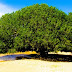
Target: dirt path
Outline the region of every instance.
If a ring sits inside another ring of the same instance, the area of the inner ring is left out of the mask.
[[[36,60],[30,59],[26,59],[24,60],[18,60],[12,61],[0,62],[0,72],[72,72],[72,62],[52,62],[46,61]]]

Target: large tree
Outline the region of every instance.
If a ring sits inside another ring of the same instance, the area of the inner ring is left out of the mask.
[[[3,15],[0,19],[0,53],[3,52],[5,53],[6,52],[10,51],[11,49],[18,51],[33,50],[38,51],[44,53],[42,52],[46,50],[49,51],[72,51],[72,13],[69,13],[68,15],[63,12],[64,11],[59,10],[54,7],[50,6],[50,8],[48,5],[44,4],[38,5],[40,4],[35,4],[37,5],[34,5],[27,7],[21,9],[21,10],[8,14]]]

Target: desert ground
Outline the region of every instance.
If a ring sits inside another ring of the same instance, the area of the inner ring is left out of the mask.
[[[0,72],[72,72],[72,62],[53,62],[40,60],[30,59],[21,59],[23,60],[18,60],[8,61],[4,61],[0,62]],[[28,51],[26,52],[22,53],[24,52],[20,53],[22,52],[18,53],[20,52],[17,53],[13,53],[16,54],[37,54],[37,53],[33,51],[34,52],[29,51],[28,53]],[[58,53],[61,54],[72,55],[72,53],[68,53],[70,52],[66,53],[62,52],[64,53]],[[0,54],[0,58],[2,56],[9,55],[11,54]],[[52,53],[51,52],[51,54],[52,54]]]
[[[29,59],[25,59],[23,60],[18,60],[10,61],[0,62],[0,72],[72,72],[72,62],[55,62],[45,61],[39,60]]]

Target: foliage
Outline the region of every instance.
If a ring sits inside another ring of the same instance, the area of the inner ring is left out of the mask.
[[[8,53],[15,53],[16,51],[16,49],[10,49],[9,48]]]
[[[51,51],[55,51],[55,52],[59,50],[60,51],[72,51],[72,13],[69,13],[68,15],[64,13],[65,12],[59,10],[54,7],[50,6],[50,8],[48,5],[44,4],[38,5],[40,4],[35,4],[37,5],[34,5],[27,7],[21,9],[21,10],[8,14],[3,15],[0,19],[0,53],[4,52],[8,52],[9,51],[10,53],[10,49],[16,49],[14,50],[18,51],[33,50],[41,52],[46,51],[44,50]]]

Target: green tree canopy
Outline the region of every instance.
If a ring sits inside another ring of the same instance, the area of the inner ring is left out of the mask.
[[[34,5],[23,8],[22,9],[12,13],[3,15],[0,19],[0,53],[7,52],[13,49],[15,52],[15,50],[18,51],[33,50],[37,51],[41,51],[43,52],[44,50],[53,51],[72,51],[72,13],[66,14],[62,11],[57,9],[57,8],[50,6],[50,7],[46,4],[40,4],[42,5],[36,4]]]

